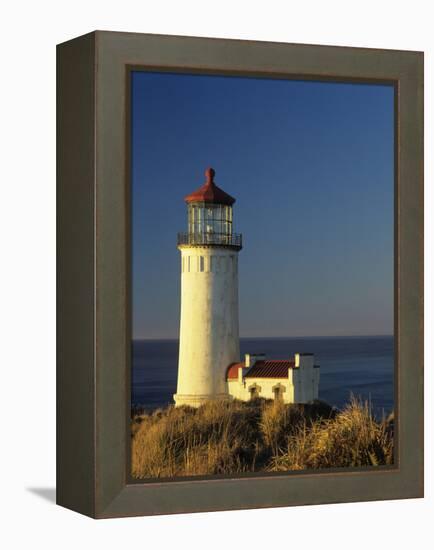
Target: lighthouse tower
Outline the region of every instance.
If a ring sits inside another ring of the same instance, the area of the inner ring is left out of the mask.
[[[188,405],[196,407],[205,402],[214,399],[229,398],[226,377],[227,366],[239,360],[238,291],[238,253],[242,247],[242,236],[233,232],[232,205],[236,200],[218,187],[214,181],[215,171],[210,168],[205,171],[206,182],[198,189],[186,197],[188,216],[188,232],[178,234],[178,248],[181,253],[181,310],[178,378],[177,393],[173,396],[177,406]]]

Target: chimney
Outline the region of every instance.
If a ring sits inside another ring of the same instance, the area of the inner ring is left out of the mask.
[[[314,354],[310,353],[296,353],[294,357],[295,361],[295,367],[297,368],[312,367],[314,366]]]
[[[252,354],[248,353],[250,354],[245,354],[245,367],[248,368],[253,367],[254,365],[257,361],[261,361],[265,359],[265,355],[264,353],[260,353]]]

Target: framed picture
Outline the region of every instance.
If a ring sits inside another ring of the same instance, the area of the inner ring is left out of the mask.
[[[423,497],[423,53],[413,52],[106,32],[98,31],[58,45],[58,238],[57,503],[95,518]]]

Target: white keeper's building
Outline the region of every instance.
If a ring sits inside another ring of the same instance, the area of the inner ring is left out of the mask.
[[[266,358],[262,355],[246,354],[244,362],[240,362],[238,310],[238,254],[242,247],[242,236],[233,232],[233,205],[236,200],[218,187],[214,181],[215,171],[210,167],[206,172],[206,182],[198,189],[185,197],[188,208],[188,232],[178,234],[178,247],[181,253],[181,314],[177,393],[173,396],[177,406],[187,405],[196,407],[209,400],[234,398],[246,401],[258,397],[281,400],[287,403],[308,403],[318,398],[320,366],[315,364],[313,354],[297,352],[293,358],[277,360]]]

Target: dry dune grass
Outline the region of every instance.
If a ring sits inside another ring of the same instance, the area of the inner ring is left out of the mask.
[[[288,437],[286,444],[272,459],[267,469],[273,471],[300,470],[326,468],[372,466],[384,465],[393,463],[393,417],[379,422],[372,417],[368,403],[364,403],[352,398],[349,404],[333,418],[315,422],[309,425],[305,422],[298,425],[293,434]]]
[[[259,471],[280,471],[319,468],[389,464],[393,461],[393,421],[376,422],[371,415],[368,405],[354,399],[342,412],[337,412],[324,403],[319,402],[309,405],[287,405],[277,402],[258,399],[247,403],[235,400],[210,402],[197,409],[187,407],[159,409],[152,413],[135,416],[132,421],[132,475],[138,478],[225,474]]]
[[[208,403],[196,410],[188,407],[175,408],[171,405],[163,411],[159,410],[151,415],[145,415],[133,420],[136,424],[132,441],[132,459],[133,475],[137,477],[165,477],[246,471],[249,461],[244,454],[252,454],[251,443],[255,436],[253,429],[257,422],[258,409],[254,407],[245,407],[242,403],[217,401]]]

